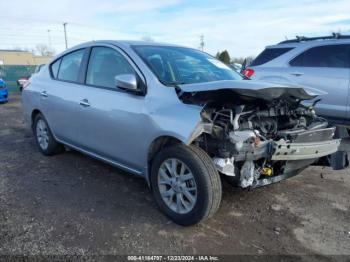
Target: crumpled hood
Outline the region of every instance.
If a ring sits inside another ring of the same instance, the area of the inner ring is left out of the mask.
[[[313,88],[307,87],[303,87],[291,86],[261,81],[245,80],[226,80],[222,81],[219,81],[193,84],[179,85],[183,93],[191,93],[191,96],[194,98],[201,94],[205,96],[205,94],[210,95],[219,92],[224,95],[229,93],[233,93],[238,95],[242,98],[259,99],[269,101],[282,98],[287,99],[299,99],[303,100],[312,99],[320,95],[324,95],[328,93]]]

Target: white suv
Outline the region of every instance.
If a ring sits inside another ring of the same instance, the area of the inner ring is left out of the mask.
[[[316,108],[317,114],[325,117],[334,124],[346,125],[350,124],[349,100],[350,76],[350,36],[336,34],[331,35],[333,36],[308,38],[302,37],[298,37],[292,40],[287,40],[272,46],[267,46],[265,50],[257,56],[250,66],[243,71],[244,75],[255,80],[262,80],[280,83],[315,88],[326,92],[329,94],[321,96],[322,100],[317,104]]]

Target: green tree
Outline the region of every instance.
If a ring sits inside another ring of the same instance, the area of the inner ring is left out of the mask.
[[[218,59],[224,63],[226,64],[230,64],[231,61],[230,56],[227,50],[224,50],[224,51],[220,53],[218,51],[217,55]]]

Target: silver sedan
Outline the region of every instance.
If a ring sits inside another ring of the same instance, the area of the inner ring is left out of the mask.
[[[155,200],[163,212],[178,224],[185,225],[195,224],[213,215],[219,207],[222,192],[220,175],[233,185],[245,188],[253,188],[273,183],[300,173],[305,168],[337,150],[340,141],[333,139],[334,128],[329,127],[325,120],[316,116],[312,107],[303,106],[299,101],[315,98],[319,93],[315,90],[244,80],[238,73],[208,54],[189,48],[165,44],[123,41],[96,41],[83,44],[70,49],[57,56],[37,73],[32,76],[24,88],[22,97],[25,119],[34,132],[38,148],[44,155],[52,155],[63,152],[65,148],[74,149],[145,178],[153,193]]]

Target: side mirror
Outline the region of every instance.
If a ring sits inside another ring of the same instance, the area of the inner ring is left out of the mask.
[[[138,85],[136,76],[133,74],[121,74],[123,75],[119,75],[115,76],[115,83],[116,87],[120,88],[124,90],[134,91],[138,91]]]

